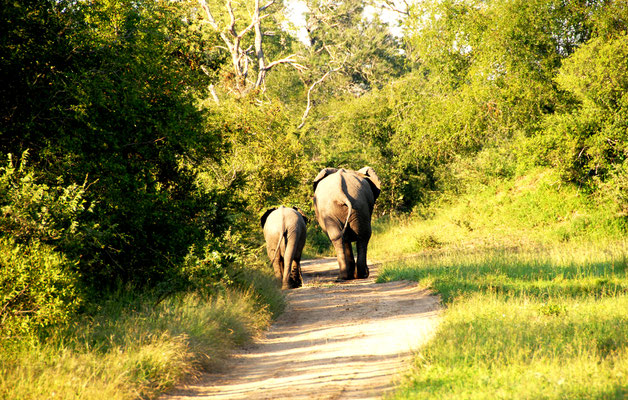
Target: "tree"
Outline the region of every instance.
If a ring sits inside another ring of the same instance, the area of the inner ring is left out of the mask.
[[[265,88],[266,74],[280,64],[288,64],[299,70],[304,70],[304,66],[296,62],[297,56],[293,54],[268,62],[265,50],[264,39],[272,34],[262,30],[262,20],[269,19],[271,13],[263,14],[275,5],[275,0],[271,0],[266,5],[261,5],[260,0],[255,0],[251,11],[249,11],[250,21],[245,21],[244,12],[236,13],[231,0],[226,0],[223,11],[229,15],[228,23],[221,17],[221,24],[216,20],[210,6],[206,0],[199,0],[201,6],[205,13],[206,20],[213,30],[218,33],[231,56],[233,77],[234,82],[233,87],[238,95],[244,95],[253,90]],[[256,78],[249,77],[249,71],[256,64]],[[250,45],[249,35],[252,30],[254,34],[253,44]],[[247,4],[240,4],[244,9]]]
[[[0,114],[2,118],[2,153],[21,154],[22,149],[30,149],[39,182],[51,186],[60,181],[68,185],[88,183],[85,199],[94,211],[80,217],[91,221],[84,226],[99,226],[98,231],[86,231],[80,246],[58,248],[74,262],[85,284],[97,290],[122,282],[152,286],[179,275],[178,267],[192,244],[203,242],[208,234],[219,237],[230,225],[225,210],[229,208],[231,194],[212,189],[200,190],[195,179],[196,171],[183,165],[196,163],[199,155],[220,159],[223,139],[221,132],[208,127],[196,100],[207,96],[207,85],[198,62],[188,50],[198,38],[187,34],[189,17],[187,4],[164,1],[99,1],[90,3],[42,0],[28,3],[12,2],[0,12],[4,32],[0,46],[3,79],[12,83],[3,87]]]

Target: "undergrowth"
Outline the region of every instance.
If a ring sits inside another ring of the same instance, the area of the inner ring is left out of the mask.
[[[100,304],[97,310],[76,319],[69,325],[46,330],[44,334],[2,340],[0,347],[0,399],[126,399],[153,398],[183,380],[192,379],[201,372],[220,370],[231,351],[249,341],[269,325],[273,316],[283,309],[283,297],[270,276],[255,270],[247,270],[242,284],[209,297],[195,293],[180,294],[161,301],[144,294],[139,296],[127,290],[121,291]]]

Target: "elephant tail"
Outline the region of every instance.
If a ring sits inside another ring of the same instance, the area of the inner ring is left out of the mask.
[[[348,200],[347,199],[345,204],[346,204],[348,208],[347,215],[343,228],[341,232],[341,237],[344,237],[345,232],[348,225],[349,220],[352,212],[352,206],[350,201]]]

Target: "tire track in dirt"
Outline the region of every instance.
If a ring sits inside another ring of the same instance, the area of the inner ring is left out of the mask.
[[[394,387],[394,383],[408,367],[413,351],[423,344],[432,336],[439,321],[440,302],[438,297],[408,281],[374,284],[378,265],[372,265],[370,279],[336,283],[337,265],[335,257],[301,262],[305,287],[287,292],[287,309],[263,336],[250,346],[238,352],[220,374],[206,374],[197,382],[175,390],[162,400],[237,399],[371,399],[379,398]]]

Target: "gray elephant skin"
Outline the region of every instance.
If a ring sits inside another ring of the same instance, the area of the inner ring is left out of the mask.
[[[371,218],[375,202],[379,195],[381,190],[380,180],[374,170],[368,166],[356,171],[346,169],[328,168],[322,169],[314,180],[314,196],[313,200],[317,221],[332,243],[336,252],[339,266],[339,279],[344,280],[359,278],[366,278],[370,275],[367,263],[367,249],[371,234]],[[357,264],[354,256],[351,242],[356,242],[357,258]]]
[[[282,289],[298,288],[302,286],[302,279],[300,263],[303,248],[306,242],[307,218],[298,208],[281,207],[268,209],[261,218],[261,223],[267,247],[267,253],[273,266],[275,277],[282,283]]]

